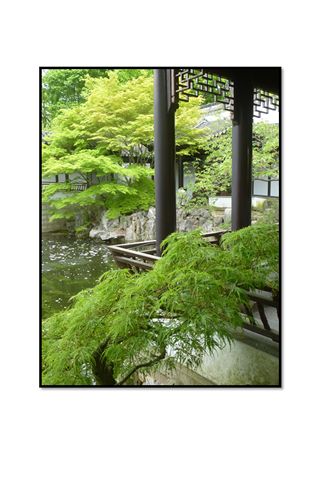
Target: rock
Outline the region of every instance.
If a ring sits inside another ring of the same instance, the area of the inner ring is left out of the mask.
[[[147,217],[150,219],[151,219],[155,220],[156,216],[156,212],[155,207],[151,206],[148,211]]]
[[[177,226],[179,232],[187,232],[192,230],[193,229],[193,224],[191,219],[188,218],[183,220],[182,221],[179,226]]]
[[[182,188],[181,188],[177,191],[176,198],[177,207],[184,206],[185,206],[188,200],[189,200],[190,194],[188,194],[188,192]]]
[[[201,224],[201,229],[205,232],[210,232],[214,231],[214,224],[211,222],[207,222],[202,225]]]
[[[201,208],[203,209],[199,209],[199,215],[204,218],[207,219],[209,216],[210,218],[210,213],[207,209]]]
[[[71,232],[72,231],[75,229],[75,221],[73,220],[71,221],[67,220],[66,222],[66,226],[67,230]]]
[[[114,232],[109,232],[109,233],[102,237],[100,238],[105,241],[108,240],[117,240],[119,244],[122,240],[125,241],[124,234],[119,233],[116,231],[112,231]]]
[[[89,237],[92,238],[100,238],[106,234],[106,232],[102,230],[95,229],[91,229],[91,231],[89,233]]]
[[[105,233],[101,235],[101,234],[98,235],[102,241],[106,241],[112,238],[111,234],[109,232],[105,232]]]
[[[76,232],[76,238],[79,239],[88,239],[89,237],[89,230],[87,229],[85,229],[79,232]]]
[[[151,240],[156,238],[156,208],[152,206],[146,211],[139,211],[127,216],[123,216],[113,219],[106,219],[106,210],[103,213],[98,227],[91,229],[90,233],[90,237],[105,241],[111,239],[122,239],[126,242],[133,242],[143,240]],[[176,216],[176,224],[178,232],[188,232],[200,227],[205,232],[215,231],[215,227],[220,225],[223,221],[223,216],[214,216],[207,208],[199,208],[185,212],[182,208],[178,206]]]
[[[100,239],[100,240],[105,241],[113,239],[124,239],[125,232],[117,231],[118,230],[108,231],[100,230],[96,229],[92,229],[89,234],[90,239],[91,238]]]
[[[230,222],[231,220],[231,208],[226,208],[225,210],[225,214],[224,219],[225,223]]]
[[[191,211],[191,215],[195,217],[198,216],[202,215],[201,214],[201,209],[194,209]]]
[[[145,229],[145,240],[151,240],[156,238],[156,230],[155,219],[149,219],[146,224]]]
[[[136,235],[131,228],[128,228],[126,231],[126,233],[125,238],[126,242],[132,242],[137,241],[137,237]]]
[[[276,198],[270,198],[263,201],[263,206],[262,204],[263,210],[264,212],[269,209],[279,204],[279,200]]]
[[[112,231],[118,228],[120,224],[120,219],[119,217],[112,219],[110,219],[106,218],[106,215],[107,211],[104,211],[98,228],[101,230],[109,232],[110,231]]]

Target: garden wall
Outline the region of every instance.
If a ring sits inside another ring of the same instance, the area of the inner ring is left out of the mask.
[[[51,208],[48,203],[43,202],[42,205],[42,232],[44,233],[57,232],[61,231],[62,232],[69,232],[73,233],[75,224],[74,220],[70,220],[63,218],[59,219],[55,219],[50,222],[50,217],[53,215],[48,213]]]

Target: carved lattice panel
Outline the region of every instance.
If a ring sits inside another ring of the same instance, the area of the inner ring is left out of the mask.
[[[204,69],[180,69],[174,71],[175,75],[174,90],[174,95],[172,95],[174,102],[183,101],[189,101],[189,97],[197,97],[201,94],[212,94],[214,102],[221,103],[225,110],[231,111],[231,118],[233,121],[234,103],[234,82],[226,79],[221,78],[218,74],[214,75],[205,71]],[[261,118],[261,114],[268,114],[270,110],[279,110],[279,97],[268,92],[255,88],[253,100],[253,117]]]
[[[182,69],[176,71],[175,91],[180,101],[189,101],[189,97],[198,97],[198,95],[203,93],[210,94],[213,96],[215,102],[223,104],[225,110],[229,110],[233,114],[234,90],[233,82],[214,75],[204,71],[204,69]]]
[[[268,114],[270,110],[279,110],[279,96],[271,94],[265,91],[257,89],[254,89],[253,113],[253,116],[259,118],[261,117],[261,114]]]

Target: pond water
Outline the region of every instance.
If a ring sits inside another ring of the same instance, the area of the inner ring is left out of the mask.
[[[97,243],[91,240],[80,240],[71,235],[64,235],[42,234],[42,318],[44,319],[59,311],[66,309],[70,304],[68,300],[82,290],[94,286],[102,274],[111,269],[116,268],[113,258],[105,243]]]

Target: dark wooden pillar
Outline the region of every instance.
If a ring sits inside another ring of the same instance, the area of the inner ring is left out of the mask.
[[[245,71],[235,80],[234,97],[234,117],[232,135],[232,229],[234,231],[251,225],[252,184],[252,131],[253,109],[253,86],[250,70]]]
[[[175,118],[174,109],[170,108],[171,83],[170,78],[170,71],[165,69],[154,69],[154,142],[155,164],[155,189],[156,211],[156,240],[157,256],[161,255],[160,245],[167,236],[176,230],[176,207],[175,184]]]

